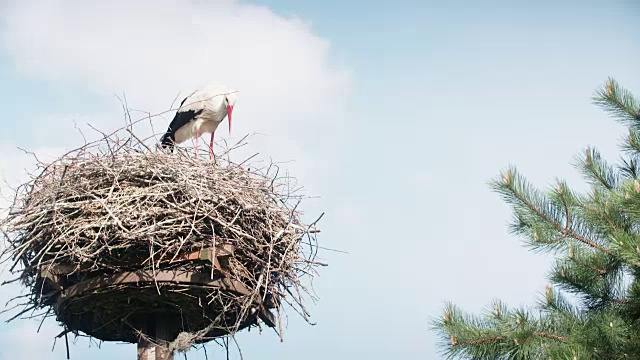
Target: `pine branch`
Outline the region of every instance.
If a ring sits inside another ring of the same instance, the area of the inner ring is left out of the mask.
[[[620,122],[636,130],[640,129],[640,103],[629,91],[622,87],[613,79],[609,78],[604,87],[599,88],[593,98],[593,102],[614,116]]]
[[[585,151],[585,156],[577,158],[578,166],[582,171],[588,181],[595,186],[601,186],[608,190],[616,189],[619,182],[619,175],[616,169],[609,165],[606,161],[602,159],[600,153],[594,148],[588,147]]]
[[[465,314],[450,303],[446,306],[442,320],[433,321],[433,327],[438,333],[447,358],[461,357],[475,359],[627,359],[640,358],[640,236],[640,102],[610,78],[604,88],[598,90],[593,101],[627,126],[629,132],[621,147],[628,154],[617,164],[608,163],[595,148],[588,147],[575,164],[592,188],[585,196],[573,192],[564,181],[558,180],[554,188],[544,194],[534,188],[511,167],[501,173],[501,178],[489,184],[513,208],[514,220],[511,227],[513,233],[526,236],[529,246],[536,250],[563,250],[548,276],[554,287],[547,286],[542,300],[537,303],[537,316],[527,309],[509,309],[498,301],[480,316]],[[575,296],[575,301],[569,299],[554,288]]]
[[[638,179],[638,160],[634,158],[626,159],[622,159],[622,164],[620,167],[620,174],[626,179]]]
[[[569,343],[570,339],[566,334],[558,332],[563,328],[568,329],[568,327],[556,325],[544,318],[536,318],[524,309],[509,310],[500,303],[495,301],[492,311],[481,317],[473,316],[463,313],[451,304],[447,306],[442,320],[433,321],[433,328],[438,331],[442,342],[447,344],[446,354],[448,358],[460,357],[481,358],[500,358],[507,357],[517,359],[530,359],[532,354],[545,354],[544,344],[549,341],[564,345],[565,350],[573,348]]]
[[[634,127],[629,127],[628,136],[623,139],[625,140],[621,142],[621,149],[626,153],[632,156],[635,161],[639,155],[640,157],[640,132],[633,128]]]
[[[619,294],[626,292],[618,287],[619,280],[623,273],[622,263],[616,258],[596,251],[575,247],[570,247],[567,256],[558,260],[551,271],[550,278],[553,282],[560,285],[566,290],[576,295],[583,300],[585,306],[592,310],[612,306],[612,303],[625,303],[627,299],[619,298]]]
[[[532,240],[531,245],[536,246],[547,246],[551,245],[564,246],[563,239],[570,237],[584,244],[610,254],[610,250],[577,232],[576,227],[572,225],[572,217],[569,213],[568,201],[563,197],[563,206],[552,203],[549,199],[533,188],[517,173],[516,169],[512,167],[501,174],[502,181],[494,181],[490,183],[493,189],[500,193],[507,202],[511,203],[517,216],[518,222],[513,230],[520,233],[527,233]],[[573,219],[574,224],[579,222]],[[589,231],[579,224],[584,230]]]

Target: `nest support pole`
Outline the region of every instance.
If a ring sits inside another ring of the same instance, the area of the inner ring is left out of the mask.
[[[143,325],[141,331],[146,336],[140,336],[137,345],[137,360],[173,360],[174,356],[173,352],[169,350],[169,332],[167,327],[169,323],[165,317],[159,314],[151,314],[147,316],[146,321]],[[157,344],[149,341],[148,337],[154,338],[158,340]]]

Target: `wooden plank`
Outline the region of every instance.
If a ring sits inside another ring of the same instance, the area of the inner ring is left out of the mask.
[[[215,259],[212,266],[224,276],[228,277],[229,273],[228,262],[228,257],[233,256],[236,247],[231,244],[225,243],[216,246],[215,251],[213,247],[207,248],[186,254],[174,261],[175,262],[185,261],[206,260],[211,261],[215,253]],[[79,272],[86,271],[90,265],[77,266],[66,264],[57,264],[55,265],[46,265],[40,268],[39,275],[45,283],[47,289],[51,289],[54,293],[62,293],[64,289],[64,277],[74,272]]]
[[[251,292],[241,283],[232,279],[211,279],[210,274],[189,272],[178,270],[163,270],[154,272],[139,270],[139,271],[119,273],[114,275],[97,277],[75,284],[64,290],[61,294],[59,301],[60,301],[111,285],[132,284],[136,285],[158,283],[181,284],[190,285],[188,284],[216,287],[220,288],[221,290],[235,292],[241,295],[249,295]]]
[[[214,253],[216,258],[214,263],[214,267],[221,271],[228,271],[228,269],[223,269],[224,266],[221,266],[220,259],[231,257],[235,254],[235,246],[228,243],[223,243],[216,246],[214,251],[213,247],[206,248],[182,255],[170,262],[173,263],[184,261],[206,260],[211,261]],[[53,265],[46,265],[41,268],[40,272],[43,277],[47,276],[53,280],[53,275],[67,275],[76,272],[82,272],[89,269],[91,265],[85,264],[80,266],[65,264],[57,264]]]
[[[231,244],[226,243],[222,244],[218,244],[215,248],[211,247],[189,253],[182,256],[170,262],[173,263],[184,261],[207,260],[213,263],[213,267],[223,273],[228,273],[228,262],[227,258],[233,256],[235,252],[235,247]],[[214,255],[215,253],[215,259],[213,260]]]

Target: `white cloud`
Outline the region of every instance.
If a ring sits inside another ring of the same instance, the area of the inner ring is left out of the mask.
[[[345,119],[344,104],[349,94],[349,72],[330,65],[330,43],[314,34],[309,23],[300,19],[282,17],[265,8],[226,0],[209,2],[160,0],[152,2],[134,2],[124,1],[102,2],[41,0],[2,3],[0,43],[22,76],[48,81],[56,89],[77,89],[78,93],[71,93],[58,96],[85,98],[95,95],[106,106],[85,114],[73,108],[64,113],[53,113],[33,120],[34,131],[31,135],[44,143],[40,148],[29,148],[39,156],[61,154],[63,149],[78,145],[83,140],[74,128],[74,119],[79,123],[88,121],[106,131],[123,126],[121,108],[112,94],[126,93],[130,107],[156,113],[167,110],[180,90],[182,97],[198,86],[211,80],[219,80],[241,91],[234,115],[233,138],[237,139],[247,133],[257,132],[268,135],[255,137],[246,152],[258,151],[279,161],[296,160],[287,167],[312,193],[322,177],[330,173],[331,159],[340,152],[341,121]],[[13,178],[19,168],[31,167],[34,160],[14,148],[28,140],[17,138],[14,144],[3,144],[0,155],[0,170]],[[155,132],[164,131],[173,114],[154,120]],[[30,332],[5,333],[5,343],[12,343]],[[227,137],[225,125],[221,127],[217,138]],[[49,337],[35,334],[35,327],[31,327],[38,341]],[[48,358],[44,348],[33,350]],[[38,109],[38,113],[47,113],[46,109]]]
[[[33,153],[28,153],[13,145],[5,144],[0,144],[0,209],[6,209],[13,194],[16,187],[29,179],[29,174],[32,174],[36,168],[36,162]],[[55,159],[61,152],[63,148],[39,148],[37,155],[39,160],[45,162]]]

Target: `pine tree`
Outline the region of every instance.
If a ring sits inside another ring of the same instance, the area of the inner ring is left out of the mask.
[[[638,165],[640,158],[640,102],[611,78],[594,94],[593,101],[629,129],[622,142],[623,156],[618,163],[610,163],[604,160],[596,148],[587,147],[574,164],[584,174],[590,189],[584,193],[574,192],[560,179],[544,193],[532,186],[512,166],[491,182],[491,187],[511,205],[514,214],[510,231],[524,238],[526,246],[532,250],[551,252],[557,257],[549,275],[550,283],[534,308],[509,308],[500,301],[495,301],[487,312],[481,315],[469,315],[450,303],[446,305],[442,318],[433,321],[433,327],[439,334],[446,358],[494,359],[640,359],[640,186]]]

